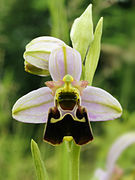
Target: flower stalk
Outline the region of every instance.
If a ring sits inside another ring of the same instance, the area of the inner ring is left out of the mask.
[[[69,168],[70,174],[69,172],[70,176],[69,180],[79,180],[79,168],[80,154],[80,146],[76,145],[72,140],[71,149],[69,153],[70,154],[69,158],[70,156],[69,162],[70,160],[69,165],[69,166],[70,170]]]
[[[57,174],[57,178],[55,179],[60,180],[69,180],[69,154],[68,150],[67,143],[65,140],[61,145],[56,147],[55,155],[56,155],[57,162],[57,166],[56,170]]]

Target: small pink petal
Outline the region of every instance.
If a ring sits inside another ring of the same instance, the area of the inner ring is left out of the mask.
[[[89,83],[87,82],[89,81],[78,81],[74,80],[71,84],[80,91],[80,95],[82,95],[82,92],[84,88],[86,88]]]
[[[63,86],[64,82],[63,80],[58,80],[60,81],[49,81],[45,82],[46,86],[48,86],[52,91],[52,95],[54,96],[57,89]]]
[[[13,118],[19,121],[29,123],[44,123],[47,121],[48,111],[50,107],[54,106],[53,99],[55,98],[51,95],[51,91],[48,87],[44,87],[33,91],[25,95],[19,99],[17,101],[14,105],[12,110],[12,114]]]
[[[101,121],[112,120],[121,116],[122,112],[122,108],[119,102],[110,94],[104,90],[102,89],[90,86],[89,86],[83,90],[82,97],[82,106],[85,106],[87,110],[89,115],[90,121]]]

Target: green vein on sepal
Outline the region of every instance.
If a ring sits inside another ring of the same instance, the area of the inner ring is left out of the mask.
[[[50,52],[42,50],[43,51],[39,50],[41,51],[35,50],[31,51],[28,51],[24,52],[24,59],[25,57],[25,56],[29,55],[30,56],[35,57],[33,58],[39,59],[43,61],[47,62],[49,61],[45,59],[40,57],[39,56],[39,55],[44,54],[48,54],[49,56]],[[36,56],[37,54],[38,56]]]
[[[27,103],[25,102],[22,104],[18,106],[20,107],[15,108],[15,106],[13,107],[12,114],[15,114],[21,111],[25,110],[36,107],[46,104],[50,103],[51,101],[52,103],[52,100],[48,100],[48,101],[37,104],[34,104],[30,106],[29,105],[27,106],[22,107],[24,103]],[[33,99],[29,99],[28,101],[32,100]],[[38,97],[38,96],[37,95],[37,97]],[[40,97],[40,96],[39,95],[39,97]],[[34,98],[35,98],[35,97],[34,96]]]

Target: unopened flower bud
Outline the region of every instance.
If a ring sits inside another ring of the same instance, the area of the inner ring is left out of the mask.
[[[47,36],[43,36],[41,37],[36,38],[29,43],[26,47],[26,51],[24,52],[25,66],[25,70],[30,73],[38,75],[45,76],[49,74],[48,69],[48,63],[51,51],[57,48],[65,45],[66,44],[62,41],[56,38]]]

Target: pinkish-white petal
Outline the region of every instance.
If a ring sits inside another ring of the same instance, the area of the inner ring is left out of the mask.
[[[82,95],[82,106],[85,106],[87,109],[89,115],[90,121],[101,121],[112,120],[121,116],[122,112],[122,108],[119,102],[110,94],[104,90],[102,89],[90,86],[89,86],[83,90]]]
[[[109,153],[108,154],[106,166],[107,171],[111,174],[111,172],[112,174],[115,167],[116,163],[116,162],[121,154],[122,154],[122,152],[132,144],[135,143],[135,132],[130,132],[128,133],[127,133],[119,137],[114,143],[110,149]]]
[[[64,46],[59,48],[58,48],[52,51],[52,52],[49,59],[49,70],[52,77],[54,81],[57,81],[63,79],[63,77],[67,74],[71,75],[75,80],[79,80],[81,75],[82,70],[81,57],[79,52],[72,48],[68,46]]]
[[[63,45],[65,45],[65,43],[61,40],[57,38],[49,36],[40,36],[42,37],[38,37],[34,39],[28,44],[27,44],[26,48],[26,52],[27,50],[30,51],[36,51],[34,50],[39,51],[45,51],[50,52],[54,49],[59,47]]]
[[[108,178],[108,176],[107,172],[99,168],[100,169],[96,169],[94,176],[96,180],[106,180],[110,180],[106,178]]]
[[[43,69],[48,70],[48,62],[50,54],[51,53],[49,53],[46,51],[25,51],[24,55],[24,59],[29,63],[38,68],[39,68]]]
[[[98,180],[110,180],[115,176],[120,178],[123,174],[123,170],[117,166],[116,167],[116,163],[118,159],[123,152],[125,150],[131,145],[135,143],[135,132],[131,132],[127,133],[119,137],[114,143],[111,147],[109,152],[107,156],[106,169],[107,170],[97,169],[95,172],[95,176],[97,179]]]
[[[43,87],[29,93],[25,95],[19,99],[17,101],[14,105],[12,110],[12,114],[13,118],[19,121],[29,123],[44,123],[47,121],[48,111],[50,107],[54,106],[53,99],[54,98],[51,94],[51,90],[47,87]]]

